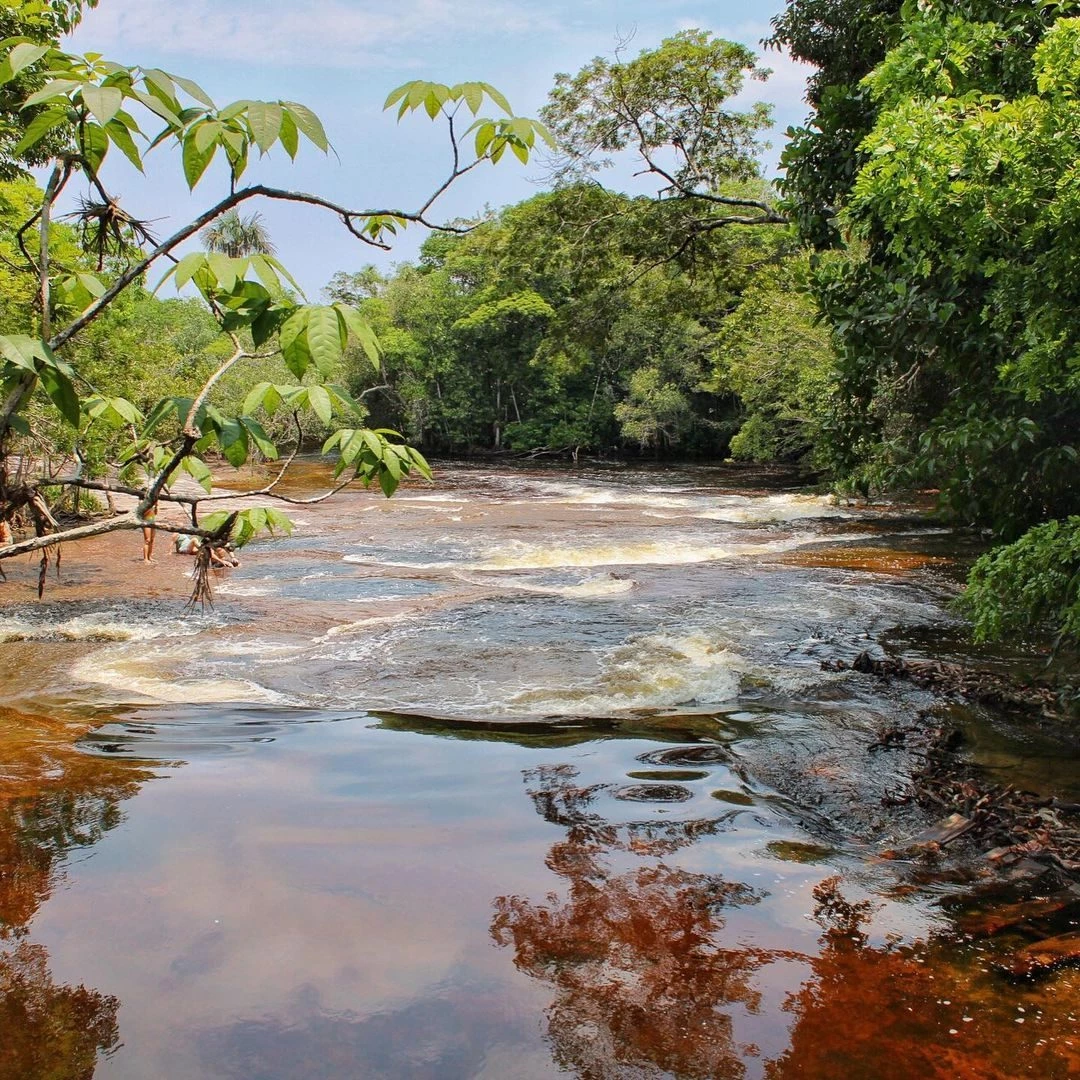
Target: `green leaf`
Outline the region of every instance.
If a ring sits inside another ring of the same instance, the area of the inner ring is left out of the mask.
[[[305,106],[291,101],[286,101],[281,103],[289,113],[299,129],[315,146],[324,152],[328,151],[330,145],[319,117],[311,110]]]
[[[429,481],[434,481],[433,473],[429,464],[420,452],[412,447],[405,447],[406,451],[414,464],[418,472]]]
[[[332,407],[330,397],[325,388],[320,385],[312,385],[307,388],[309,405],[323,423],[328,425],[332,419]]]
[[[13,77],[42,58],[52,47],[48,45],[37,45],[31,42],[24,41],[14,46],[5,58]]]
[[[89,273],[80,271],[75,275],[79,282],[86,291],[95,298],[99,298],[106,292],[106,286],[96,277]]]
[[[227,419],[221,426],[217,436],[220,447],[227,461],[236,468],[246,461],[248,454],[248,431],[238,419]]]
[[[375,459],[381,461],[385,451],[386,442],[370,429],[365,428],[361,430],[362,438]]]
[[[324,376],[331,374],[342,357],[344,347],[347,342],[348,331],[339,318],[336,309],[332,307],[316,306],[308,309],[309,314],[307,324],[307,342],[311,357],[319,372]]]
[[[20,108],[24,109],[60,98],[66,99],[68,94],[72,91],[80,88],[84,85],[81,81],[74,79],[57,79],[51,81],[24,101]]]
[[[402,99],[406,97],[412,84],[410,81],[398,87],[390,92],[384,103],[383,110],[386,111]]]
[[[189,79],[178,76],[174,74],[170,74],[169,76],[175,84],[185,91],[188,95],[201,103],[211,110],[215,108],[214,102],[198,84]]]
[[[271,416],[282,399],[273,384],[264,381],[257,384],[251,389],[245,398],[242,408],[243,413],[247,416],[252,414],[260,407],[264,407]],[[267,403],[268,397],[272,394],[277,402],[272,409]]]
[[[276,531],[288,534],[292,532],[293,526],[293,522],[282,512],[274,508],[266,508],[266,527],[272,534]]]
[[[224,126],[217,120],[207,120],[195,126],[192,131],[196,149],[200,153],[205,153],[218,138]]]
[[[210,469],[200,458],[190,455],[181,460],[181,468],[189,474],[209,494],[212,490],[212,481]]]
[[[477,157],[483,157],[487,151],[495,135],[495,125],[490,121],[485,121],[478,127],[475,139],[475,151]]]
[[[140,153],[127,128],[117,119],[112,119],[106,126],[106,131],[110,139],[121,151],[124,155],[140,172],[144,171]]]
[[[461,90],[467,105],[474,116],[478,113],[483,101],[483,90],[481,84],[473,82],[462,85]]]
[[[381,349],[377,338],[371,327],[356,309],[341,303],[335,303],[334,308],[348,332],[352,334],[361,345],[377,372],[381,369]]]
[[[280,127],[279,136],[283,147],[291,160],[295,160],[299,145],[299,134],[297,125],[290,112],[286,110],[283,114]]]
[[[491,85],[486,83],[479,84],[497,106],[503,109],[507,114],[512,116],[513,112],[507,100],[503,94]]]
[[[148,109],[166,122],[173,130],[182,126],[177,111],[173,110],[169,105],[152,95],[134,88],[131,95]],[[169,130],[163,134],[170,134]]]
[[[281,127],[283,116],[282,106],[272,103],[254,101],[248,106],[247,117],[253,136],[262,154],[267,153],[278,137]]]
[[[221,291],[228,293],[234,290],[238,281],[242,279],[248,267],[248,259],[244,257],[235,258],[219,252],[213,252],[206,256],[207,265],[214,276]]]
[[[67,375],[53,367],[45,366],[40,369],[38,373],[43,388],[47,395],[69,425],[76,429],[80,428],[81,414],[81,405],[73,384]]]
[[[47,132],[67,120],[67,108],[51,108],[40,113],[27,125],[25,133],[11,152],[15,155],[20,155],[41,140]]]
[[[197,147],[194,138],[190,133],[185,138],[183,145],[182,159],[185,178],[190,189],[194,188],[210,163],[217,149],[217,143],[212,144],[206,152],[200,152]]]
[[[248,433],[251,440],[266,460],[278,460],[279,454],[276,445],[270,440],[262,426],[255,420],[248,415],[239,419]]]
[[[178,290],[188,283],[197,271],[205,267],[207,256],[202,252],[193,252],[184,256],[170,273],[175,273],[175,285]],[[166,278],[157,286],[158,290]]]
[[[284,360],[289,369],[298,379],[303,377],[311,363],[312,358],[307,338],[307,323],[310,308],[300,308],[283,322],[279,332],[279,340]]]
[[[143,69],[142,73],[145,82],[153,87],[161,94],[170,100],[175,102],[177,97],[176,87],[172,79],[166,72],[156,68]]]
[[[87,84],[82,87],[81,95],[82,101],[90,111],[103,126],[115,117],[123,104],[123,93],[115,87]]]
[[[378,475],[378,480],[384,495],[388,498],[392,496],[399,484],[400,476],[395,476],[386,469],[380,469]]]
[[[96,174],[107,153],[109,142],[108,136],[104,129],[96,124],[86,123],[80,127],[80,147],[91,171]]]

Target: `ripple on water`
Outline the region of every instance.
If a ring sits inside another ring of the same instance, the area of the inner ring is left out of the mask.
[[[655,783],[625,786],[614,791],[613,796],[617,799],[630,802],[651,803],[682,803],[690,800],[695,796],[691,790],[678,784],[668,783]]]
[[[642,763],[665,766],[688,766],[710,764],[727,764],[735,760],[732,752],[719,744],[704,744],[693,746],[670,748],[651,751],[637,757]]]

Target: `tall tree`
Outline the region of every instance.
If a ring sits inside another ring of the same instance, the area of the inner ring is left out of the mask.
[[[227,212],[200,233],[200,237],[207,251],[221,253],[234,258],[257,254],[266,255],[276,255],[276,249],[264,224],[260,213],[256,212],[243,218],[236,209]]]

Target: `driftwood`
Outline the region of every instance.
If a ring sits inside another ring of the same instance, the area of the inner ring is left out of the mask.
[[[1060,716],[1058,697],[1050,687],[1016,683],[996,673],[940,661],[925,661],[890,658],[874,659],[864,650],[850,664],[842,660],[822,662],[822,670],[839,671],[850,670],[883,678],[902,678],[921,687],[941,692],[958,694],[971,701],[1006,709],[1038,713],[1044,716]]]

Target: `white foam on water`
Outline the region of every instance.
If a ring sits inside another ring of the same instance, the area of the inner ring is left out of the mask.
[[[235,582],[226,582],[213,585],[214,592],[224,595],[240,597],[259,597],[277,594],[281,589],[252,584]]]
[[[469,584],[506,591],[518,592],[571,599],[584,599],[603,598],[626,594],[634,589],[638,583],[628,578],[621,578],[608,574],[585,579],[574,584],[557,585],[513,579],[497,578],[484,578],[457,572],[454,577]]]
[[[798,494],[779,494],[765,497],[727,497],[732,501],[726,505],[693,514],[697,519],[736,523],[770,523],[822,518],[850,518],[854,515],[838,506],[834,497]]]
[[[162,702],[199,704],[225,702],[254,702],[270,704],[287,704],[290,700],[278,693],[248,680],[216,676],[187,678],[162,673],[161,668],[174,668],[193,663],[201,653],[194,655],[191,647],[169,646],[135,651],[128,645],[96,652],[75,664],[71,672],[74,676],[84,682],[105,688],[107,703],[124,703],[146,699]]]
[[[89,614],[55,622],[44,622],[15,618],[0,619],[0,643],[23,641],[61,641],[112,642],[149,641],[167,634],[193,635],[201,631],[201,626],[180,624],[168,625],[124,621],[97,614]]]
[[[532,544],[516,540],[490,549],[478,560],[413,562],[374,555],[344,555],[345,562],[419,570],[447,570],[462,573],[493,571],[516,571],[646,565],[669,566],[697,564],[742,557],[774,555],[819,543],[837,540],[833,535],[807,534],[764,543],[719,545],[685,540],[676,540],[565,546]],[[871,538],[876,534],[869,533],[843,537],[846,542]]]
[[[387,616],[375,616],[331,627],[325,634],[312,639],[313,644],[319,644],[338,637],[360,633],[375,626],[401,623],[401,616],[396,614]],[[354,602],[359,603],[368,601],[355,600]],[[402,599],[415,599],[411,597]]]
[[[460,561],[410,562],[365,555],[345,555],[344,560],[348,562],[427,570],[487,571],[555,569],[573,567],[586,568],[607,566],[692,564],[728,558],[739,552],[728,547],[674,542],[653,542],[589,546],[545,546],[514,542],[494,549],[484,558],[474,561]]]
[[[741,676],[748,668],[746,660],[703,630],[694,630],[686,634],[658,633],[632,639],[616,649],[601,661],[601,674],[592,685],[536,688],[520,692],[510,697],[508,703],[512,711],[547,714],[571,712],[601,715],[645,708],[670,708],[689,705],[717,705],[734,699],[739,691]]]
[[[552,495],[541,495],[540,499],[547,503],[602,509],[626,507],[647,507],[661,509],[692,508],[701,504],[703,500],[651,493],[647,490],[625,490],[601,489],[572,485],[568,485]],[[525,505],[537,500],[516,499],[506,505]]]
[[[402,504],[419,503],[423,504],[442,503],[454,503],[464,506],[466,501],[459,496],[448,493],[440,493],[436,494],[416,495],[396,495],[393,501],[396,504]]]

